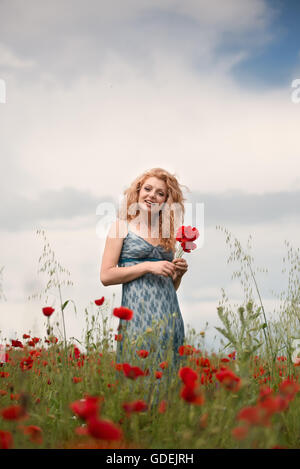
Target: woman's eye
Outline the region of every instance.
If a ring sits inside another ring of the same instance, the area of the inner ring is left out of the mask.
[[[147,191],[148,191],[152,190],[151,189],[147,187],[145,188],[143,189]],[[158,194],[163,197],[165,195],[162,193]]]

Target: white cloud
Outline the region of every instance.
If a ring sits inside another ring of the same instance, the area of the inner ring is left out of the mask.
[[[245,31],[255,29],[264,28],[275,12],[269,6],[266,1],[256,0],[250,2],[246,0],[227,0],[226,3],[221,3],[217,0],[213,0],[209,2],[202,0],[189,0],[182,2],[179,0],[174,1],[168,0],[168,4],[171,10],[175,10],[186,15],[198,20],[201,25],[206,24],[221,30],[234,31]],[[163,3],[157,1],[162,7]]]
[[[162,56],[157,51],[154,69],[149,76],[140,73],[119,57],[111,55],[98,77],[82,77],[66,89],[57,82],[54,86],[46,81],[20,83],[12,78],[7,84],[8,101],[0,116],[3,133],[1,144],[10,160],[17,161],[18,170],[24,171],[24,183],[28,176],[35,182],[26,188],[26,194],[33,197],[45,188],[60,189],[67,185],[82,190],[90,190],[98,195],[120,194],[136,175],[151,167],[160,166],[177,173],[180,180],[191,188],[206,192],[221,191],[232,188],[259,193],[289,189],[294,183],[299,167],[298,124],[298,108],[290,102],[289,90],[251,92],[240,88],[225,74],[214,77],[205,73],[197,75],[174,59]],[[2,175],[11,161],[2,160]]]
[[[33,60],[22,59],[21,57],[17,55],[8,47],[4,44],[0,44],[0,67],[16,69],[29,68],[34,67],[35,63]]]
[[[77,27],[81,25],[92,24],[95,18],[100,25],[106,22],[118,22],[125,23],[130,20],[141,18],[142,15],[154,13],[158,14],[165,12],[183,15],[199,22],[201,26],[208,25],[220,30],[239,31],[252,29],[265,28],[276,11],[264,0],[226,0],[226,4],[222,4],[217,0],[212,0],[208,3],[204,0],[187,0],[183,3],[179,0],[113,0],[109,3],[100,0],[91,0],[83,5],[81,0],[54,0],[50,3],[43,4],[38,0],[30,0],[25,3],[21,0],[15,0],[12,4],[2,5],[2,14],[4,31],[16,32],[16,25],[21,26],[21,31],[28,28],[33,33],[34,31],[43,32],[45,25],[52,26],[73,25]]]
[[[266,0],[228,0],[222,4],[217,0],[211,2],[190,0],[183,2],[176,0],[117,0],[110,2],[91,0],[84,4],[79,0],[54,1],[46,5],[38,0],[29,0],[28,2],[16,1],[2,5],[0,23],[2,42],[14,50],[16,54],[34,60],[40,74],[44,73],[67,81],[79,76],[83,71],[94,74],[102,69],[102,65],[107,59],[107,53],[112,52],[139,66],[151,63],[153,51],[158,50],[168,56],[181,57],[188,63],[198,67],[217,66],[216,59],[220,58],[220,46],[223,50],[222,55],[227,55],[226,48],[233,48],[233,52],[229,54],[240,59],[251,50],[256,50],[273,39],[269,29],[276,11]]]

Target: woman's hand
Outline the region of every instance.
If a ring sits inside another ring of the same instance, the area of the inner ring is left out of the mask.
[[[149,261],[149,273],[151,273],[157,275],[161,275],[165,277],[169,277],[169,275],[172,279],[176,273],[176,269],[175,265],[171,262],[167,261]]]
[[[176,278],[180,278],[186,273],[188,269],[188,265],[185,259],[181,258],[174,258],[172,262],[175,267],[175,275],[173,278],[174,281]]]

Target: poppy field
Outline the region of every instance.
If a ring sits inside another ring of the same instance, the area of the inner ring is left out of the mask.
[[[49,275],[48,288],[58,288],[60,300],[59,306],[42,305],[39,313],[46,319],[44,336],[34,337],[28,330],[19,338],[6,339],[0,353],[0,449],[34,448],[57,449],[85,448],[132,449],[221,449],[225,448],[276,449],[292,449],[300,447],[300,361],[295,344],[299,327],[298,279],[300,268],[298,253],[288,245],[290,263],[288,288],[282,299],[279,320],[267,318],[259,293],[251,257],[246,255],[238,241],[227,232],[227,239],[233,250],[232,259],[241,262],[240,277],[247,274],[243,299],[239,307],[234,309],[224,302],[216,308],[223,327],[216,328],[223,338],[221,349],[214,353],[206,351],[205,332],[187,328],[186,343],[176,351],[176,367],[173,362],[172,343],[165,348],[163,361],[157,360],[160,343],[156,341],[163,324],[155,323],[133,344],[126,335],[126,330],[114,330],[109,324],[111,316],[130,321],[135,312],[122,307],[112,307],[108,298],[92,299],[93,313],[86,312],[86,329],[83,340],[67,339],[65,332],[65,312],[70,300],[64,301],[62,293],[62,268],[57,262],[54,269],[45,248],[45,270]],[[119,364],[114,360],[117,341],[124,341],[127,360]],[[140,346],[146,337],[150,345],[147,349]]]

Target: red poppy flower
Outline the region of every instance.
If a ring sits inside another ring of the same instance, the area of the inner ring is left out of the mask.
[[[23,339],[27,339],[30,338],[30,335],[26,334],[23,334]]]
[[[232,431],[232,435],[236,440],[240,441],[246,438],[247,435],[249,430],[247,426],[237,426],[239,427],[235,427]]]
[[[166,400],[162,400],[159,406],[158,411],[158,412],[162,414],[163,413],[165,413],[167,406],[167,402]]]
[[[264,400],[267,397],[271,396],[273,393],[273,389],[267,386],[264,386],[260,388],[260,394],[259,392],[258,402],[260,402]]]
[[[20,363],[20,368],[21,366],[22,371],[29,370],[32,368],[33,364],[33,360],[31,356],[28,356],[23,358]]]
[[[140,376],[144,376],[144,372],[139,367],[135,366],[131,367],[128,363],[124,363],[122,367],[124,373],[127,378],[134,379],[138,378]]]
[[[75,375],[72,379],[73,383],[78,384],[76,383],[82,382],[82,377],[76,377]]]
[[[184,367],[179,370],[179,376],[185,385],[193,385],[196,381],[198,378],[198,374],[192,369],[188,367]]]
[[[44,307],[42,310],[43,314],[48,317],[50,317],[53,313],[55,310],[54,308],[50,307]]]
[[[266,414],[266,415],[271,416],[275,413],[280,412],[287,409],[289,404],[287,399],[280,396],[273,396],[269,395],[269,396],[264,398],[259,404],[260,407],[265,410]]]
[[[204,368],[210,368],[211,365],[209,359],[204,357],[200,357],[202,358],[196,360],[196,363],[199,367],[200,366]]]
[[[100,420],[94,415],[88,419],[87,423],[87,427],[89,434],[95,438],[99,439],[108,440],[118,440],[122,438],[122,431],[116,425],[111,422],[106,420]]]
[[[23,345],[21,341],[17,340],[11,340],[13,348],[14,347],[24,348],[23,347]]]
[[[8,431],[6,431],[0,430],[0,449],[10,449],[13,445],[13,441],[12,434]]]
[[[123,337],[123,335],[121,334],[115,334],[115,341],[120,342],[122,341]]]
[[[98,413],[99,409],[99,402],[100,398],[98,397],[87,396],[85,399],[82,399],[74,402],[70,404],[70,407],[74,413],[78,415],[81,418],[85,420]]]
[[[9,372],[0,372],[0,377],[2,378],[6,378],[10,376]]]
[[[73,353],[74,351],[74,356],[76,360],[80,358],[80,351],[78,347],[74,346]]]
[[[100,299],[98,299],[94,301],[97,306],[101,306],[104,302],[104,298],[105,300],[104,296]]]
[[[28,426],[22,427],[21,429],[25,435],[28,435],[30,439],[33,443],[40,444],[42,444],[43,441],[42,430],[41,428],[35,425],[30,425]]]
[[[178,348],[178,352],[180,356],[188,355],[192,355],[196,350],[195,348],[190,345],[183,345]]]
[[[202,405],[204,402],[204,397],[200,390],[200,389],[196,382],[194,381],[195,382],[190,382],[183,387],[180,394],[180,397],[186,401],[186,402],[197,405]]]
[[[164,369],[168,368],[168,363],[169,362],[165,361],[159,364],[159,366],[160,368],[164,370]]]
[[[237,416],[237,420],[243,420],[247,422],[248,424],[253,425],[259,425],[261,421],[261,418],[262,414],[260,408],[256,406],[247,406],[240,410]]]
[[[122,307],[114,308],[113,313],[114,316],[118,317],[123,320],[131,320],[133,316],[133,312],[131,309],[121,306]]]
[[[129,414],[133,412],[139,412],[146,411],[148,408],[147,404],[142,400],[138,400],[128,403],[123,403],[122,406],[128,415]]]
[[[226,389],[233,391],[238,391],[240,387],[241,383],[241,379],[233,373],[233,371],[229,369],[225,368],[221,368],[221,370],[217,373],[216,374],[216,379],[222,383]]]
[[[123,371],[123,364],[117,363],[113,365],[116,370],[119,371]]]
[[[192,249],[193,250],[196,249],[197,245],[195,243],[188,241],[183,241],[182,243],[181,241],[181,246],[184,252],[190,253]]]
[[[295,395],[299,392],[300,388],[299,384],[289,378],[286,378],[279,386],[279,390],[280,394],[284,396],[286,399],[290,401],[294,399]]]
[[[163,375],[164,374],[160,371],[156,371],[155,374],[155,378],[157,379],[161,379]]]
[[[196,240],[199,236],[199,232],[198,232],[197,228],[189,226],[181,226],[178,230],[176,236],[176,240],[180,242],[188,241],[192,241]]]
[[[150,353],[146,350],[138,350],[137,353],[140,358],[146,358],[149,354]]]
[[[1,414],[3,419],[8,420],[19,420],[24,418],[27,417],[24,407],[23,407],[19,405],[15,405],[13,406],[7,407],[1,410]]]
[[[199,420],[199,424],[200,428],[204,428],[203,429],[207,427],[208,415],[208,413],[204,413],[203,416],[202,414]]]
[[[81,436],[85,436],[89,434],[87,427],[85,427],[79,426],[81,427],[76,427],[74,431],[77,435]]]

